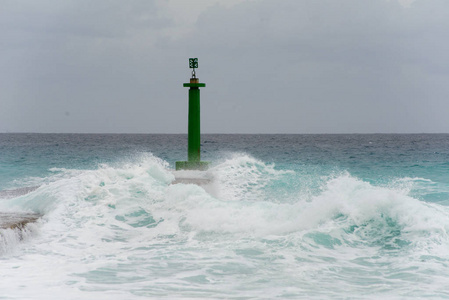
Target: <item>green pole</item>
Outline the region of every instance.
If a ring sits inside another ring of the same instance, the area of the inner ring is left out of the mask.
[[[189,92],[189,101],[188,124],[188,162],[200,162],[200,149],[201,145],[200,138],[200,89],[197,87],[190,87]]]
[[[198,77],[196,79],[195,68],[198,68],[198,62],[197,58],[191,58],[189,61],[190,68],[193,69],[189,84],[184,82],[183,87],[189,87],[189,98],[188,121],[188,161],[180,161],[176,162],[176,170],[203,170],[207,169],[209,162],[202,162],[200,153],[201,151],[200,128],[200,87],[206,87],[205,83],[200,83]]]

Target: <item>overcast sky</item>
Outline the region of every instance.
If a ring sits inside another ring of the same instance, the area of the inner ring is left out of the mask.
[[[187,133],[187,89],[181,85],[190,79],[188,57],[199,57],[198,78],[207,85],[201,91],[202,133],[396,133],[449,132],[449,1],[442,0],[151,0],[0,0],[0,132],[143,133]]]

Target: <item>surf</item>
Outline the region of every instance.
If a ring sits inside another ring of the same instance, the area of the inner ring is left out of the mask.
[[[39,274],[45,279],[32,278],[21,272],[4,279],[0,286],[19,288],[19,276],[29,284],[22,294],[34,288],[43,293],[51,280],[65,282],[66,288],[87,299],[97,291],[107,289],[119,294],[155,297],[185,289],[185,283],[191,285],[192,295],[203,295],[201,290],[209,285],[209,297],[233,297],[223,291],[241,288],[247,296],[286,295],[278,286],[289,282],[293,294],[312,295],[319,286],[330,291],[327,296],[344,293],[344,285],[339,286],[325,280],[330,276],[351,287],[352,293],[362,295],[366,290],[360,278],[379,285],[371,289],[380,292],[385,284],[401,287],[407,280],[424,281],[427,285],[410,287],[407,292],[398,289],[397,296],[425,295],[425,287],[444,291],[443,281],[428,282],[428,274],[434,272],[443,276],[449,257],[447,253],[449,214],[447,207],[413,198],[415,187],[422,188],[423,179],[392,180],[386,184],[376,185],[358,178],[346,171],[304,176],[304,170],[279,169],[275,163],[266,163],[247,154],[237,153],[225,156],[204,173],[214,179],[213,192],[195,184],[177,182],[168,162],[148,153],[136,157],[114,164],[102,164],[93,170],[71,169],[53,169],[51,176],[42,178],[38,189],[0,201],[0,211],[18,211],[42,215],[26,237],[16,238],[19,233],[2,231],[2,258],[8,258],[6,268],[12,268],[20,260],[28,264],[27,272]],[[265,282],[267,275],[257,271],[262,270],[277,276],[278,280]],[[56,257],[62,258],[58,269],[48,268]],[[242,273],[250,276],[235,281]],[[161,282],[166,282],[165,288],[160,289]]]

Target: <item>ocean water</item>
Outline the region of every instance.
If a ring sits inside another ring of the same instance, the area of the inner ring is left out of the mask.
[[[174,161],[186,159],[186,135],[150,135],[0,134],[0,212],[17,213],[39,213],[42,217],[22,230],[0,229],[0,299],[365,299],[449,298],[449,135],[203,135],[202,159],[212,163],[206,175],[215,178],[209,189],[190,184],[172,184]]]

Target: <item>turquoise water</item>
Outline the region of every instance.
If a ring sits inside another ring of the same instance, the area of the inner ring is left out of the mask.
[[[30,193],[0,200],[0,212],[32,212],[42,214],[42,218],[23,232],[0,230],[0,299],[137,299],[141,298],[168,299],[274,299],[360,299],[449,298],[449,135],[203,135],[203,159],[213,162],[206,174],[215,180],[208,188],[186,184],[172,185],[174,161],[186,159],[186,135],[74,135],[0,134],[0,190],[14,190],[26,187],[40,187]]]

